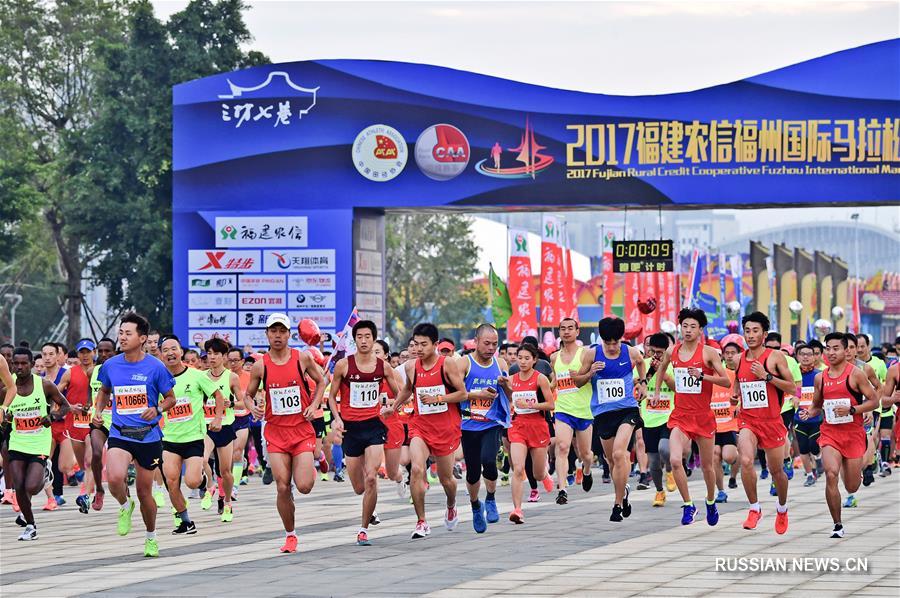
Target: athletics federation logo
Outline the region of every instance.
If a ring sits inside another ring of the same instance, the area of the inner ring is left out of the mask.
[[[393,179],[403,171],[408,159],[408,153],[406,141],[397,130],[381,123],[365,128],[355,139],[352,150],[352,154],[354,165],[360,174],[370,180],[377,182],[384,182]]]
[[[469,162],[470,148],[467,138],[458,128],[448,124],[438,124],[427,128],[418,138],[415,145],[415,155],[416,163],[424,174],[432,179],[440,181],[450,180],[463,172]]]
[[[503,179],[530,178],[534,179],[538,173],[549,167],[554,161],[553,157],[540,153],[547,148],[537,143],[530,120],[526,118],[525,130],[521,137],[521,142],[519,146],[507,150],[517,154],[513,161],[521,162],[524,166],[514,167],[503,167],[503,149],[498,140],[491,149],[490,158],[492,164],[488,165],[488,159],[483,159],[476,164],[476,171],[483,175]]]

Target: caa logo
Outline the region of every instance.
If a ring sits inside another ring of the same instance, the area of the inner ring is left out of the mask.
[[[352,150],[354,165],[360,174],[370,180],[377,182],[383,182],[393,179],[403,171],[408,159],[408,153],[406,141],[397,130],[381,123],[365,128],[355,139]]]
[[[457,128],[448,124],[437,124],[426,129],[418,138],[415,145],[415,155],[416,163],[424,174],[432,179],[440,181],[450,180],[463,172],[468,164],[470,155],[470,147],[466,136]]]

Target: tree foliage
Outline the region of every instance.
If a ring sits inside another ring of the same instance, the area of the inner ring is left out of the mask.
[[[387,332],[393,339],[405,339],[416,323],[429,320],[436,324],[470,326],[481,322],[487,297],[483,287],[472,284],[472,279],[479,274],[477,267],[478,248],[472,235],[471,220],[463,214],[391,214],[386,217],[386,273],[389,284],[387,300]]]

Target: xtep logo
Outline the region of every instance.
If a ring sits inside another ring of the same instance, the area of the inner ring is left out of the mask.
[[[258,270],[259,253],[250,251],[216,250],[191,250],[190,255],[190,266],[192,271],[197,272],[207,271],[211,272],[222,271],[249,271]]]
[[[554,161],[553,157],[540,153],[547,147],[538,144],[536,140],[530,119],[526,118],[525,130],[521,138],[521,143],[516,147],[507,150],[518,153],[514,160],[525,165],[520,167],[504,167],[502,163],[503,149],[498,140],[491,149],[490,156],[494,166],[487,166],[488,159],[484,159],[476,164],[476,171],[486,176],[508,179],[519,178],[535,178],[536,174],[548,168]]]
[[[221,259],[225,256],[226,252],[224,251],[218,251],[214,252],[206,252],[207,260],[207,264],[199,268],[200,271],[210,269],[216,269],[214,270],[224,269],[221,263]]]

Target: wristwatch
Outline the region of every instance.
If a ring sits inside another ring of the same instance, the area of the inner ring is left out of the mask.
[[[765,378],[765,382],[769,383],[770,382],[772,381],[773,377],[774,376],[770,373],[768,373]]]
[[[857,411],[856,412],[856,407],[851,405],[849,409],[849,414],[851,415],[855,415]]]

